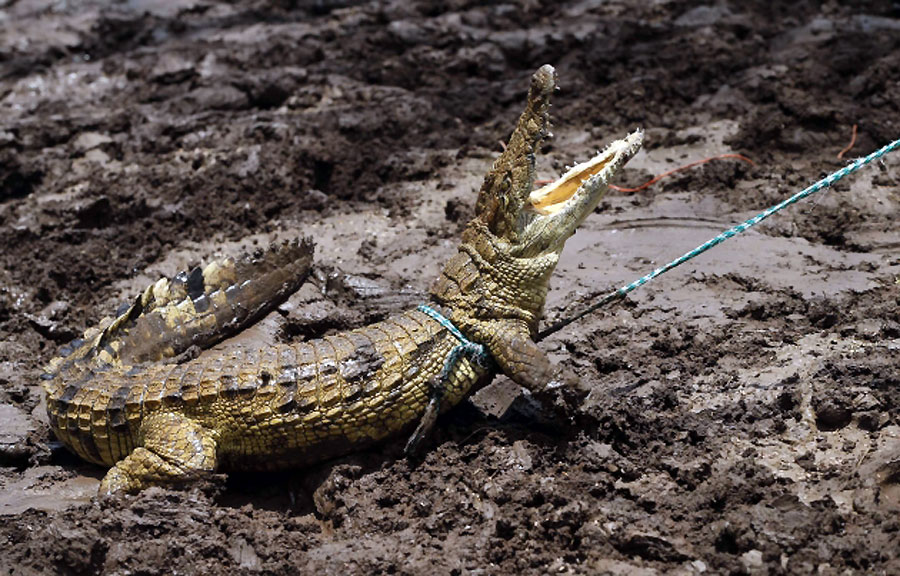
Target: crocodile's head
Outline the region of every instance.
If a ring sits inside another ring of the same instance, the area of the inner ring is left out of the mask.
[[[566,241],[589,214],[596,208],[612,177],[640,148],[643,133],[639,130],[613,143],[589,160],[576,165],[552,183],[534,190],[535,156],[543,139],[549,132],[550,97],[557,87],[554,68],[546,64],[533,75],[527,105],[505,149],[486,176],[478,197],[475,218],[467,225],[459,252],[446,266],[432,290],[437,299],[452,309],[452,318],[475,339],[485,324],[498,321],[516,324],[516,330],[534,336],[537,330],[550,278]]]

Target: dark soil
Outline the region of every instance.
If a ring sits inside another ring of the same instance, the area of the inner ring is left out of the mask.
[[[641,275],[845,163],[836,157],[857,124],[858,138],[849,159],[900,137],[900,6],[895,2],[550,2],[283,0],[231,3],[196,0],[107,2],[0,0],[0,565],[4,573],[213,574],[430,574],[661,573],[900,574],[900,232],[900,156],[895,155],[650,284],[620,305],[593,315],[542,343],[570,382],[539,407],[504,377],[443,417],[422,461],[409,463],[396,443],[310,470],[239,476],[188,491],[149,490],[135,497],[93,499],[102,470],[81,463],[52,440],[45,424],[38,375],[57,349],[152,281],[221,252],[288,236],[313,235],[318,242],[316,278],[289,301],[287,331],[297,337],[359,325],[420,301],[441,262],[452,254],[481,178],[521,109],[530,73],[546,62],[557,67],[562,87],[554,104],[555,136],[539,166],[546,177],[638,125],[647,129],[646,147],[618,181],[627,187],[686,162],[729,151],[751,156],[755,167],[724,160],[683,173],[637,194],[613,193],[567,246],[547,309],[548,320],[562,318],[605,290]]]

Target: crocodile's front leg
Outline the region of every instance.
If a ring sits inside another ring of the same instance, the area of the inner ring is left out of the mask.
[[[532,339],[528,327],[523,321],[511,320],[498,320],[485,323],[482,329],[485,333],[482,340],[491,352],[493,358],[504,374],[520,385],[535,393],[541,392],[553,376],[552,366],[547,356]]]
[[[159,413],[148,416],[142,423],[140,434],[143,439],[142,445],[108,471],[101,483],[99,493],[108,495],[119,491],[136,492],[153,485],[171,486],[181,484],[214,473],[216,465],[216,441],[212,432],[184,415],[169,413]]]

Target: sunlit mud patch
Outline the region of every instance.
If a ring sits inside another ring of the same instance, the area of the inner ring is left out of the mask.
[[[103,470],[96,468],[96,477],[58,466],[39,466],[26,469],[21,475],[3,477],[0,483],[0,516],[7,516],[20,514],[30,509],[49,511],[61,511],[76,505],[88,503],[92,497],[96,496]]]

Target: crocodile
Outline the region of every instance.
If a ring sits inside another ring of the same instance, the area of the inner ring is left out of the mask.
[[[640,149],[643,134],[639,129],[575,166],[551,183],[535,189],[535,157],[550,128],[550,99],[558,84],[554,67],[545,64],[532,75],[526,105],[505,147],[485,177],[477,197],[474,217],[464,228],[461,243],[431,287],[428,305],[396,314],[368,326],[307,341],[259,342],[241,339],[241,331],[273,309],[302,284],[311,266],[312,246],[308,240],[283,243],[243,258],[218,260],[151,285],[114,317],[107,317],[62,351],[42,373],[50,425],[58,440],[82,458],[109,468],[99,487],[100,493],[136,492],[153,485],[173,486],[199,480],[221,471],[296,468],[336,457],[414,429],[408,448],[425,436],[436,418],[501,372],[533,392],[543,389],[553,376],[550,362],[535,341],[551,276],[566,241],[598,204],[613,175]]]

